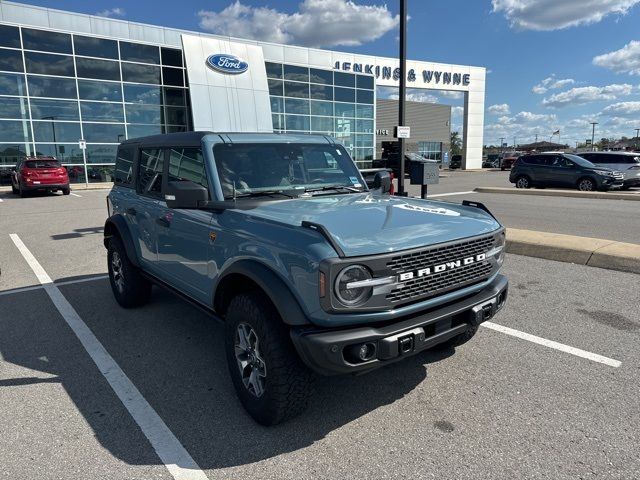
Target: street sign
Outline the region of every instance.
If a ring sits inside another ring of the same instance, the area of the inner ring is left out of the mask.
[[[410,138],[410,127],[408,126],[397,126],[396,129],[396,138],[403,138],[407,139]]]
[[[587,145],[591,145],[592,143],[591,139],[586,139],[585,144]]]
[[[508,146],[509,145],[505,142],[506,143],[502,143],[502,146],[503,148]]]
[[[86,148],[86,140],[82,139],[79,139],[78,142],[79,147],[81,150],[85,150]]]
[[[449,152],[447,151],[445,151],[444,154],[443,162],[446,163],[448,163],[449,159]]]

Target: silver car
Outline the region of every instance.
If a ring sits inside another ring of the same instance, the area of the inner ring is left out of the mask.
[[[628,189],[632,187],[640,187],[640,152],[585,152],[578,155],[597,165],[621,172],[624,176],[624,181],[622,189]]]

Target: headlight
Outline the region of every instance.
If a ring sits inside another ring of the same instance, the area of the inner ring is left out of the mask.
[[[498,265],[502,265],[504,258],[506,239],[505,231],[504,230],[494,238],[494,244],[491,250],[487,253],[487,257],[494,256]]]
[[[369,280],[373,277],[370,272],[365,266],[359,265],[352,265],[343,269],[337,276],[335,282],[335,293],[338,300],[345,306],[356,306],[365,302],[370,298],[372,291],[372,286],[367,285],[363,286],[358,283]]]
[[[594,174],[595,173],[602,176],[612,176],[613,174],[613,172],[605,170],[594,170]]]

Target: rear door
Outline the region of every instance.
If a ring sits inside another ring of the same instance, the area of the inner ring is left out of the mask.
[[[164,173],[165,151],[161,148],[141,148],[138,153],[139,159],[136,182],[137,196],[131,207],[134,211],[138,228],[137,245],[139,256],[149,269],[157,274],[157,237],[156,220],[161,214],[162,208],[167,208],[162,195],[162,182]]]
[[[163,203],[159,208],[156,222],[159,276],[165,281],[176,286],[183,292],[202,303],[211,306],[214,274],[218,269],[210,263],[212,249],[219,230],[216,223],[212,224],[217,214],[211,211],[191,209],[170,209]],[[192,181],[209,189],[209,182],[201,147],[174,147],[166,150],[168,166],[167,183],[173,181]]]

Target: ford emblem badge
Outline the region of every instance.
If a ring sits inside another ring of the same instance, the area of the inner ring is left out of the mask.
[[[249,66],[247,62],[231,54],[214,54],[207,58],[206,62],[209,67],[217,71],[228,74],[239,74],[245,72]]]

